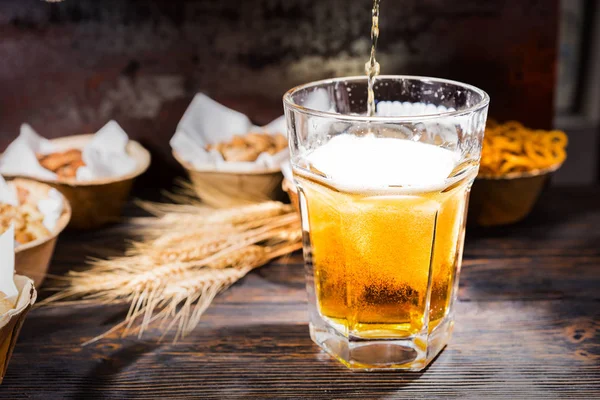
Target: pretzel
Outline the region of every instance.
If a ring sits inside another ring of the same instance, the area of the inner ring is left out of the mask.
[[[549,131],[528,129],[516,121],[510,121],[500,124],[494,121],[489,121],[484,136],[480,167],[480,175],[487,176],[500,176],[517,172],[532,172],[558,166],[563,163],[566,158],[566,153],[565,149],[568,143],[568,137],[564,132],[556,130]]]

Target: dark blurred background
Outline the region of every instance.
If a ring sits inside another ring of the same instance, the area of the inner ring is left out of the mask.
[[[142,0],[1,0],[0,5],[0,152],[17,136],[21,122],[28,122],[42,135],[49,138],[95,131],[110,119],[116,119],[133,138],[139,140],[154,153],[153,168],[141,184],[168,186],[173,175],[180,172],[170,153],[168,141],[195,92],[203,91],[225,104],[248,114],[256,124],[264,124],[282,113],[281,94],[299,83],[335,76],[362,74],[368,56],[371,0],[230,0],[212,1]],[[568,161],[554,178],[557,184],[593,184],[599,181],[600,63],[600,7],[596,0],[382,0],[378,57],[384,74],[430,75],[461,80],[484,88],[492,96],[490,115],[498,120],[517,119],[533,128],[565,128],[571,137]]]

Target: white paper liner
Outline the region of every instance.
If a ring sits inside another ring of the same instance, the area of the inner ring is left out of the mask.
[[[83,181],[101,178],[115,177],[121,175],[126,175],[134,171],[136,167],[136,161],[127,154],[126,147],[129,139],[126,133],[116,121],[110,121],[96,133],[91,141],[83,148],[82,157],[86,165],[77,170],[77,180]]]
[[[136,161],[127,154],[126,147],[129,140],[127,135],[117,122],[110,121],[94,135],[93,139],[82,148],[82,158],[86,165],[77,170],[76,180],[85,181],[126,175],[134,171],[136,166]],[[37,159],[37,154],[48,154],[67,149],[60,149],[50,141],[37,134],[29,125],[23,123],[19,136],[8,147],[0,159],[0,174],[14,176],[20,176],[46,180],[57,180],[56,174],[42,167]]]
[[[261,153],[255,162],[226,162],[217,150],[206,151],[206,145],[230,141],[234,135],[244,135],[251,132],[264,132],[272,134],[280,133],[287,136],[285,116],[280,117],[263,127],[253,125],[247,116],[220,104],[204,94],[200,93],[195,96],[179,123],[176,132],[169,142],[172,148],[180,158],[189,163],[197,170],[206,170],[230,172],[250,172],[279,169],[282,163],[289,158],[289,153],[287,148],[276,154]]]
[[[9,145],[4,153],[0,158],[0,174],[14,176],[25,176],[47,180],[56,180],[56,174],[42,167],[38,161],[36,153],[45,154],[53,153],[54,148],[50,141],[41,137],[27,124],[23,124],[21,127],[20,135]]]
[[[8,204],[14,206],[18,206],[18,198],[16,190],[14,186],[8,184],[0,174],[0,204]]]
[[[58,221],[62,214],[64,208],[63,199],[60,193],[55,189],[51,188],[48,193],[48,197],[44,199],[39,200],[37,205],[38,209],[44,216],[43,224],[49,232],[53,232],[57,225]]]
[[[17,295],[14,299],[15,307],[3,315],[0,315],[0,330],[6,325],[10,318],[21,313],[29,304],[34,304],[37,297],[37,292],[32,297],[30,291],[31,289],[35,290],[33,287],[33,282],[30,278],[16,274],[17,275],[13,275],[13,282],[17,289]]]
[[[14,241],[14,228],[12,225],[7,231],[0,235],[0,291],[4,293],[9,301],[10,301],[14,304],[18,295],[18,291],[14,281],[14,268],[15,264]]]

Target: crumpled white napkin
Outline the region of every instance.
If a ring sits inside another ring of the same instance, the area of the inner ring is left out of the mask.
[[[11,185],[8,185],[4,179],[0,174],[0,204],[8,204],[14,206],[18,206],[18,198],[16,188]]]
[[[53,188],[49,190],[47,198],[39,200],[37,205],[38,209],[44,216],[43,224],[50,232],[54,231],[60,217],[61,217],[64,207],[64,205],[61,194],[55,189]]]
[[[77,180],[82,181],[126,175],[134,171],[136,166],[136,161],[127,154],[126,147],[129,139],[126,133],[117,122],[110,120],[104,127],[97,131],[93,138],[82,150],[82,158],[86,165],[77,170]]]
[[[6,295],[7,299],[14,304],[19,294],[14,282],[15,253],[14,252],[14,227],[11,226],[7,231],[0,235],[0,290]]]
[[[102,178],[106,178],[126,175],[132,172],[136,166],[136,161],[126,153],[126,146],[129,140],[127,135],[117,122],[110,121],[94,135],[93,139],[82,149],[82,157],[87,166],[78,169],[76,179],[80,181],[87,181]],[[37,159],[37,154],[48,154],[58,151],[64,151],[68,148],[62,148],[37,134],[28,124],[22,124],[19,136],[8,147],[0,159],[0,175],[23,176],[47,180],[57,180],[56,174],[42,167]]]
[[[43,225],[51,232],[55,229],[58,220],[62,214],[64,207],[63,199],[60,193],[56,189],[52,188],[48,192],[48,197],[39,200],[37,206],[38,210],[44,215]],[[9,204],[15,206],[19,205],[18,195],[15,187],[7,183],[0,174],[0,203]]]
[[[195,169],[235,172],[244,172],[280,168],[281,164],[290,157],[287,148],[274,155],[263,153],[253,162],[226,162],[217,150],[206,151],[205,145],[231,140],[234,135],[244,135],[250,132],[267,132],[272,134],[279,133],[287,136],[285,116],[280,117],[263,127],[254,126],[247,116],[237,111],[228,108],[213,100],[204,94],[198,93],[194,98],[184,114],[177,127],[176,132],[170,141],[170,145],[179,157],[193,165]]]
[[[44,154],[48,154],[54,152],[54,147],[50,141],[40,136],[27,124],[22,124],[19,136],[9,145],[4,153],[0,158],[0,174],[18,176],[27,176],[41,179],[50,180],[56,179],[56,174],[42,167],[37,159],[37,153]]]

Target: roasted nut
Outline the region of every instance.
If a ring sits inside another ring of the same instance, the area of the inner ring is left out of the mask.
[[[38,160],[43,167],[57,174],[58,178],[74,178],[76,175],[77,169],[85,165],[85,164],[82,158],[82,150],[73,149],[63,152],[52,153],[47,155],[38,155]]]
[[[273,137],[276,149],[276,152],[282,151],[284,149],[288,146],[288,142],[286,137],[279,133],[273,136]]]
[[[242,136],[236,135],[232,138],[232,139],[229,144],[234,147],[245,147],[247,144],[245,140]]]
[[[214,144],[210,144],[205,147],[207,151],[216,150],[220,152],[225,161],[236,162],[251,162],[256,160],[261,153],[265,152],[272,155],[281,151],[287,147],[287,140],[284,135],[280,134],[273,135],[266,133],[251,132],[244,136],[235,135],[229,142],[223,142]]]
[[[271,136],[267,134],[250,133],[245,137],[247,145],[256,149],[259,153],[268,151],[273,145],[273,140]]]
[[[242,162],[247,161],[245,162],[255,161],[258,157],[260,153],[254,149],[248,148],[241,148],[229,147],[222,152],[222,154],[226,162],[227,161]]]
[[[21,187],[17,187],[17,194],[18,202],[21,204],[27,202],[27,200],[30,194],[29,190],[26,189]]]

